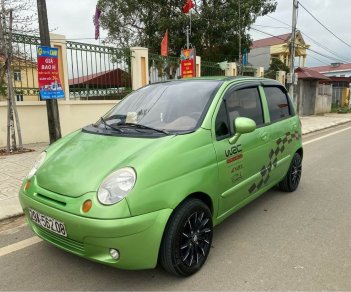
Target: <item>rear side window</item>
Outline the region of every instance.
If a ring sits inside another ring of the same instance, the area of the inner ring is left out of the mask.
[[[264,91],[267,99],[269,111],[271,122],[273,122],[290,116],[291,115],[291,111],[290,106],[287,95],[283,92],[281,88],[277,87],[264,87]]]

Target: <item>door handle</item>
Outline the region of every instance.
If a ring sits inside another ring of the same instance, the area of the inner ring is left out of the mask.
[[[261,140],[266,141],[269,139],[269,134],[265,132],[263,133],[261,133],[260,136]]]

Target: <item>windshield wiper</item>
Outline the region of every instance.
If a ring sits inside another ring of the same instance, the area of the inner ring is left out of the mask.
[[[105,126],[105,130],[106,128],[106,126],[116,131],[123,133],[124,131],[118,128],[114,127],[110,125],[105,121],[103,117],[100,118],[100,119],[103,123]]]
[[[130,126],[141,129],[153,130],[153,131],[161,133],[168,135],[171,134],[168,131],[154,128],[144,125],[140,124],[130,123],[124,123],[119,125],[124,126]]]

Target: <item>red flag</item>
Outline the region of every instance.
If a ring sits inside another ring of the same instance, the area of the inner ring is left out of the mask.
[[[184,6],[183,7],[183,12],[185,13],[189,13],[189,12],[194,6],[194,4],[192,0],[186,0],[186,2]]]
[[[166,32],[162,40],[161,45],[161,56],[167,56],[168,54],[168,30],[166,30]]]

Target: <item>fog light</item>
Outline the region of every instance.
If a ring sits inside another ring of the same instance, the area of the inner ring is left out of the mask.
[[[118,260],[120,256],[120,254],[118,250],[112,248],[110,249],[110,253],[111,257],[115,260]]]

